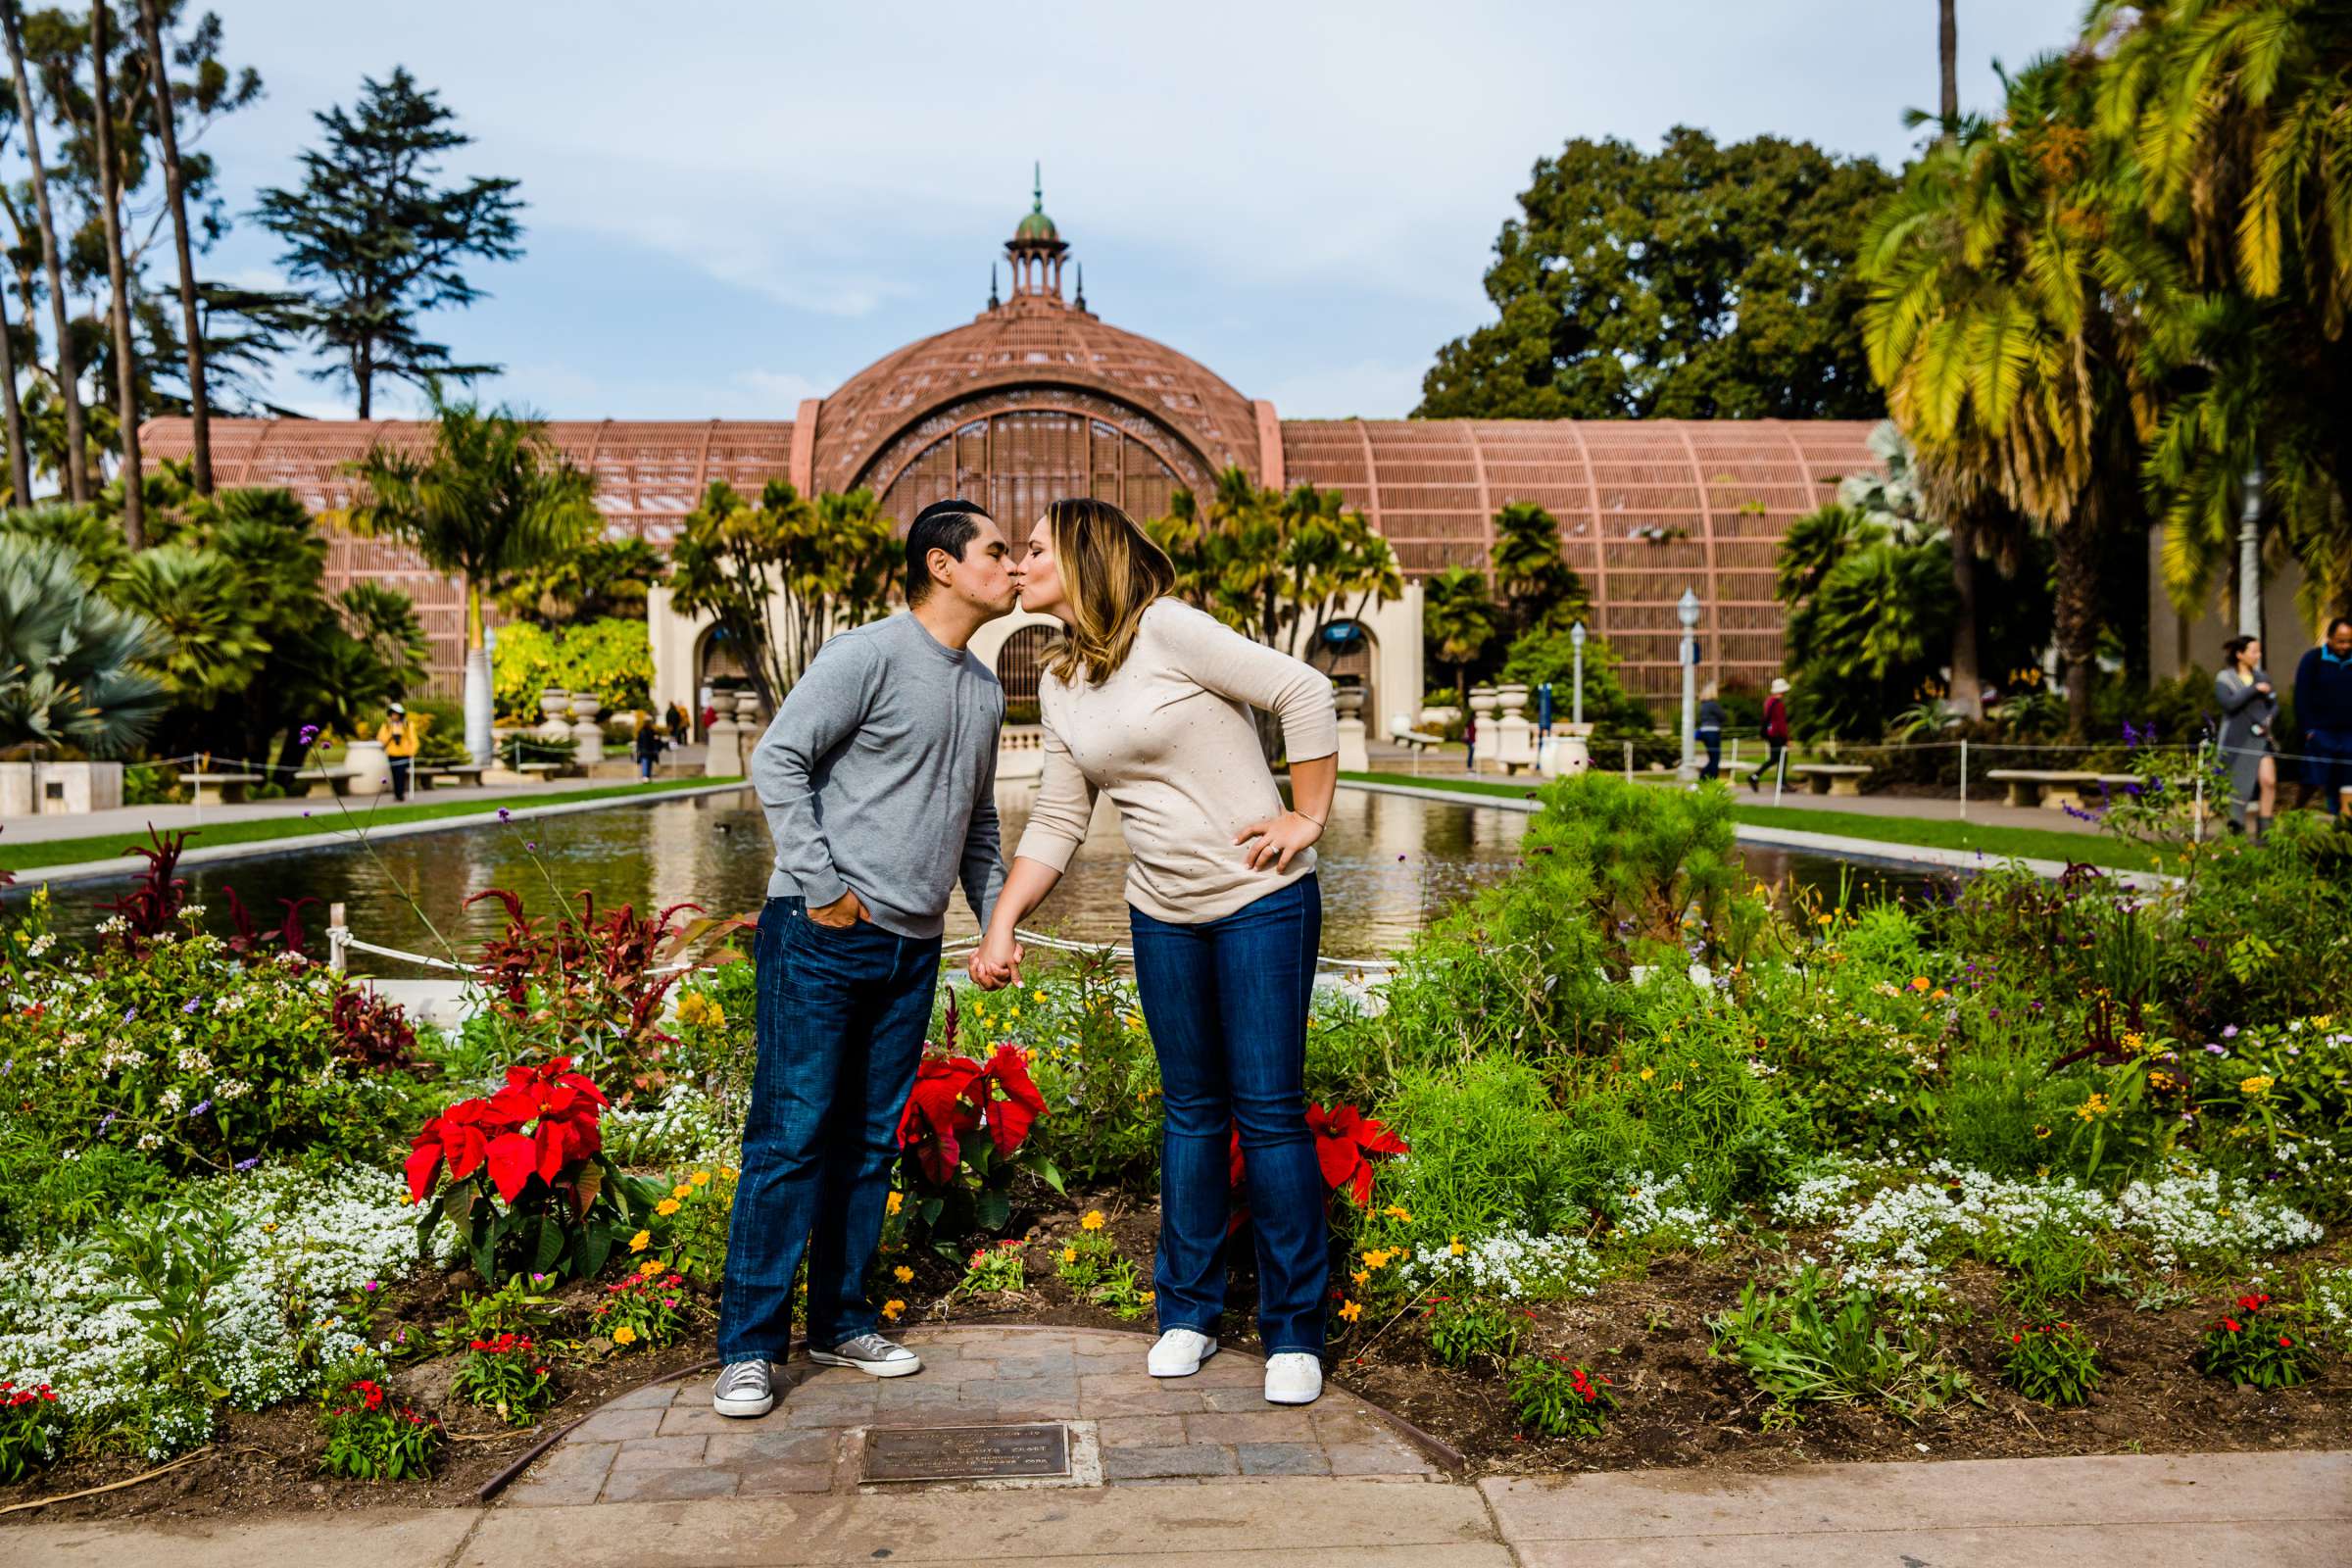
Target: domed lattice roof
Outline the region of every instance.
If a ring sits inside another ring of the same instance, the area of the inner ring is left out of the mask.
[[[1160,343],[1103,322],[1095,316],[1049,297],[1015,297],[963,325],[909,344],[861,370],[823,401],[817,422],[812,479],[819,490],[847,491],[859,481],[866,466],[895,435],[935,413],[983,393],[1024,387],[1081,389],[1133,406],[1164,424],[1193,446],[1210,472],[1236,464],[1254,475],[1258,470],[1255,416],[1249,400],[1205,366]]]
[[[1041,206],[1024,216],[1016,227],[1014,238],[1020,240],[1058,241],[1057,229],[1050,217],[1044,214]]]

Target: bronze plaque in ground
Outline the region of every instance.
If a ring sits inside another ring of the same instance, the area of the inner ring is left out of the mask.
[[[868,1430],[865,1436],[860,1479],[865,1482],[884,1482],[1057,1477],[1070,1475],[1068,1430],[1060,1422],[1013,1425]]]

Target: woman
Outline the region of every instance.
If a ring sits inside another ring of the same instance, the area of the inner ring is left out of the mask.
[[[1705,751],[1707,760],[1699,774],[1700,780],[1714,780],[1720,777],[1722,737],[1728,714],[1720,702],[1717,684],[1710,682],[1703,687],[1694,724],[1696,739]]]
[[[1035,528],[1018,568],[1023,609],[1060,620],[1066,634],[1048,651],[1039,688],[1044,766],[1038,797],[970,973],[983,988],[1018,981],[1022,952],[1014,931],[1055,885],[1085,836],[1099,792],[1111,796],[1133,859],[1127,882],[1138,991],[1160,1066],[1164,1110],[1161,1225],[1154,1275],[1160,1336],[1146,1363],[1153,1377],[1190,1376],[1214,1351],[1224,1294],[1230,1142],[1238,1126],[1255,1238],[1267,1401],[1308,1404],[1320,1392],[1328,1250],[1322,1178],[1304,1116],[1303,1043],[1322,916],[1313,852],[1336,789],[1338,730],[1330,680],[1306,664],[1252,642],[1171,597],[1176,573],[1166,555],[1118,508],[1096,499],[1055,501]],[[1295,808],[1285,809],[1249,710],[1253,705],[1279,717],[1290,759]]]
[[[1788,743],[1789,731],[1786,698],[1791,687],[1786,679],[1777,677],[1771,682],[1762,714],[1762,735],[1767,745],[1768,756],[1748,776],[1751,792],[1759,791],[1763,778],[1780,767]]]
[[[2239,634],[2224,644],[2224,666],[2216,676],[2215,693],[2223,714],[2217,743],[2230,773],[2232,792],[2232,818],[2258,842],[2271,825],[2276,810],[2277,781],[2276,746],[2272,732],[2278,705],[2272,681],[2262,666],[2262,646],[2258,638]],[[2249,823],[2246,810],[2249,801],[2255,801],[2258,808]]]
[[[640,714],[634,739],[633,752],[642,781],[651,781],[664,746],[663,737],[650,714]]]

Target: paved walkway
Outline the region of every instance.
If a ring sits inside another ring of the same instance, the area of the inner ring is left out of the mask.
[[[1760,1476],[1670,1470],[1490,1479],[1476,1485],[1355,1477],[1236,1478],[1051,1491],[903,1490],[562,1505],[317,1512],[230,1522],[0,1525],[0,1561],[67,1567],[133,1561],[146,1568],[513,1568],[519,1563],[587,1568],[725,1568],[887,1562],[896,1568],[1020,1562],[1074,1568],[1149,1563],[1177,1568],[2313,1568],[2352,1561],[2352,1451],[1816,1466]]]

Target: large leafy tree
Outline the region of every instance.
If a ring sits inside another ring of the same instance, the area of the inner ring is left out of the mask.
[[[446,186],[434,183],[442,160],[473,139],[454,128],[455,114],[400,68],[387,81],[364,79],[361,100],[350,113],[337,106],[316,116],[325,144],[303,154],[304,179],[299,188],[263,190],[254,216],[286,244],[280,259],[291,276],[313,290],[306,324],[315,342],[335,361],[312,374],[353,387],[360,419],[370,417],[375,381],[386,376],[423,386],[494,372],[497,366],[457,363],[446,345],[424,339],[419,318],[427,312],[468,306],[483,295],[463,270],[467,260],[505,261],[520,255],[517,180],[482,176]]]
[[[541,421],[504,409],[486,412],[472,404],[438,404],[430,449],[421,456],[379,445],[354,466],[359,491],[346,515],[355,530],[408,542],[431,567],[461,577],[466,587],[466,659],[464,695],[467,751],[478,761],[487,761],[491,751],[492,684],[484,633],[484,598],[511,575],[584,545],[601,533],[602,519],[593,503],[595,479],[563,457],[547,440]]]
[[[1993,498],[2048,532],[2056,548],[2056,636],[2067,673],[2070,726],[2079,739],[2088,731],[2102,578],[2112,537],[2143,532],[2147,516],[2135,477],[2143,436],[2155,412],[2143,357],[2149,314],[2160,317],[2180,290],[2172,257],[2130,218],[2115,162],[2102,156],[2088,129],[2094,64],[2084,58],[2039,60],[2011,81],[2002,118],[1968,122],[1929,146],[1899,191],[1872,220],[1862,261],[1872,291],[1862,323],[1872,371],[1924,463],[1940,470],[1956,507]]]
[[[772,707],[793,686],[828,634],[873,619],[886,610],[897,552],[895,526],[868,490],[805,497],[785,480],[770,479],[755,503],[721,481],[712,483],[699,508],[688,515],[671,554],[673,605],[685,613],[710,616],[739,650],[763,701]]]
[[[1499,318],[1443,347],[1424,382],[1422,416],[1554,417],[1856,417],[1882,412],[1854,327],[1866,294],[1853,270],[1865,217],[1892,182],[1872,159],[1838,159],[1810,144],[1769,137],[1720,146],[1704,131],[1678,126],[1654,155],[1619,140],[1574,140],[1537,164],[1518,216],[1504,223],[1484,284]]]
[[[1452,566],[1424,581],[1423,632],[1428,662],[1454,670],[1456,689],[1467,694],[1469,669],[1485,658],[1501,628],[1501,612],[1491,598],[1485,574],[1466,566]]]
[[[2166,520],[2167,584],[2183,611],[2197,608],[2234,557],[2242,478],[2259,465],[2279,539],[2303,566],[2305,610],[2315,620],[2352,608],[2352,7],[2323,0],[2101,0],[2089,19],[2089,36],[2113,42],[2101,80],[2099,125],[2138,174],[2137,203],[2181,250],[2197,295],[2155,341],[2174,395],[2148,458],[2148,480]]]
[[[1286,492],[1259,487],[1237,466],[1221,472],[1207,506],[1201,507],[1188,490],[1176,492],[1169,514],[1146,525],[1178,568],[1177,595],[1253,639],[1298,658],[1305,657],[1317,632],[1332,621],[1359,619],[1374,606],[1401,598],[1404,581],[1392,547],[1337,492],[1302,483]]]
[[[154,729],[168,703],[167,691],[147,666],[170,652],[166,634],[144,616],[110,603],[91,586],[78,556],[53,539],[0,529],[0,750],[31,743],[52,748],[74,747],[106,759],[129,752]]]
[[[1590,614],[1591,601],[1580,576],[1567,563],[1561,550],[1557,519],[1547,510],[1533,502],[1508,503],[1496,514],[1492,553],[1495,582],[1503,597],[1513,634],[1520,637],[1565,625]]]
[[[634,536],[601,539],[517,573],[499,595],[500,607],[508,613],[551,628],[615,617],[644,619],[650,588],[662,581],[666,569],[661,554],[645,541]]]

